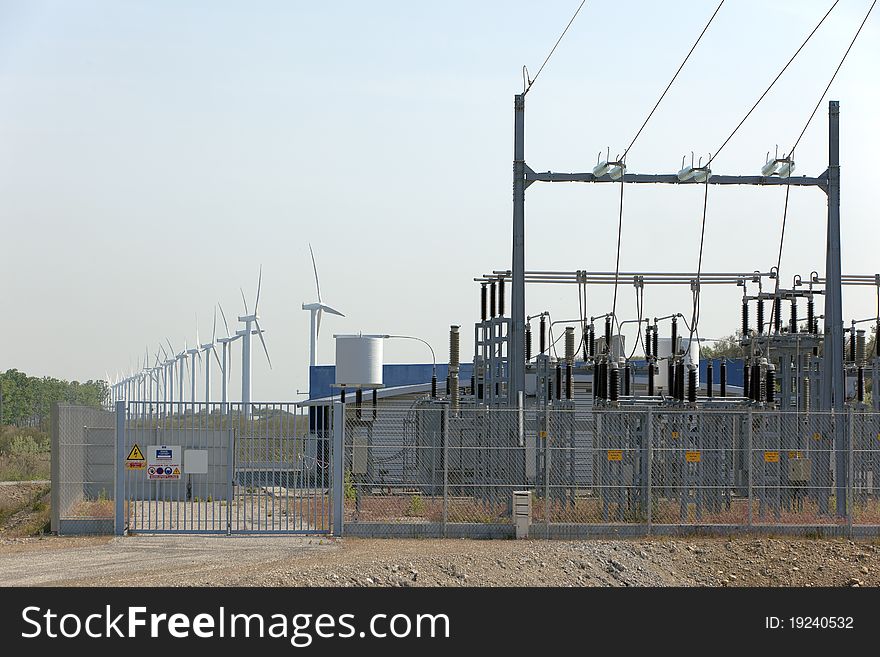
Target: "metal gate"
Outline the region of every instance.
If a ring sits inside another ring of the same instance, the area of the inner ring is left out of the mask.
[[[321,534],[330,532],[331,429],[328,422],[310,422],[308,410],[291,403],[252,404],[127,402],[120,453],[127,458],[120,462],[124,507],[120,510],[125,528],[131,533],[288,533]]]

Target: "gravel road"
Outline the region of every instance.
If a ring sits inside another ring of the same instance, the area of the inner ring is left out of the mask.
[[[721,538],[560,541],[477,541],[471,540],[325,539],[298,537],[190,536],[106,538],[50,537],[0,540],[0,582],[7,585],[79,585],[338,586],[880,586],[880,547],[877,542],[807,539]]]

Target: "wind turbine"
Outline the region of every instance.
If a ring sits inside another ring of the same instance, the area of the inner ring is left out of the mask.
[[[243,338],[242,357],[242,378],[241,399],[245,415],[250,415],[249,405],[251,401],[251,334],[256,333],[259,337],[271,369],[271,362],[258,319],[258,308],[261,286],[261,266],[253,313],[249,312],[243,290],[241,292],[245,310],[245,315],[239,316],[238,321],[245,323],[245,329],[240,332]],[[251,328],[256,325],[256,332]]]
[[[212,353],[220,366],[220,361],[214,348],[217,341],[216,336],[216,324],[217,314],[215,305],[214,313],[212,337],[211,342],[200,345],[201,350],[206,353],[204,362],[205,376],[205,397],[204,399],[206,406],[210,403],[211,390],[210,379],[210,373],[211,367],[210,356]]]
[[[181,408],[185,401],[184,382],[184,373],[188,352],[186,346],[186,342],[184,342],[184,349],[174,357],[175,363],[180,362],[177,366],[178,380],[178,385]]]
[[[222,306],[218,303],[227,336],[215,340],[221,344],[222,357],[221,370],[222,383],[221,390],[221,398],[222,402],[221,409],[221,413],[225,414],[227,411],[229,370],[228,366],[230,362],[229,353],[231,343],[238,339],[241,335],[230,335],[228,324]]]
[[[309,248],[315,276],[316,289],[318,300],[319,301],[302,305],[302,309],[310,311],[310,366],[315,366],[317,363],[317,347],[322,315],[325,311],[330,314],[345,317],[342,313],[323,303],[322,301],[317,269],[314,254],[310,243]]]
[[[185,351],[191,359],[191,396],[191,402],[193,406],[193,413],[195,413],[196,393],[196,358],[201,359],[200,347],[199,342],[198,318],[196,316],[197,333],[195,346]]]

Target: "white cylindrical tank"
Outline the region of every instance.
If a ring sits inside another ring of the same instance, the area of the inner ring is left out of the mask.
[[[352,387],[379,387],[383,385],[383,356],[384,336],[359,335],[335,335],[336,343],[335,379],[337,386]]]
[[[657,353],[659,371],[656,376],[655,381],[655,387],[663,389],[664,394],[670,394],[669,384],[667,380],[668,376],[668,360],[672,352],[672,338],[658,338],[658,355]],[[697,386],[700,387],[699,362],[699,343],[695,340],[689,344],[689,340],[679,335],[678,339],[679,345],[678,351],[684,350],[685,354],[685,365],[693,364],[697,371]],[[685,380],[687,383],[687,376]]]

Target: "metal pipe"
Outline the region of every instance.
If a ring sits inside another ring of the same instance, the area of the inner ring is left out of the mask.
[[[722,358],[719,369],[720,369],[720,381],[719,392],[721,398],[726,397],[727,377],[727,367],[726,358]]]

